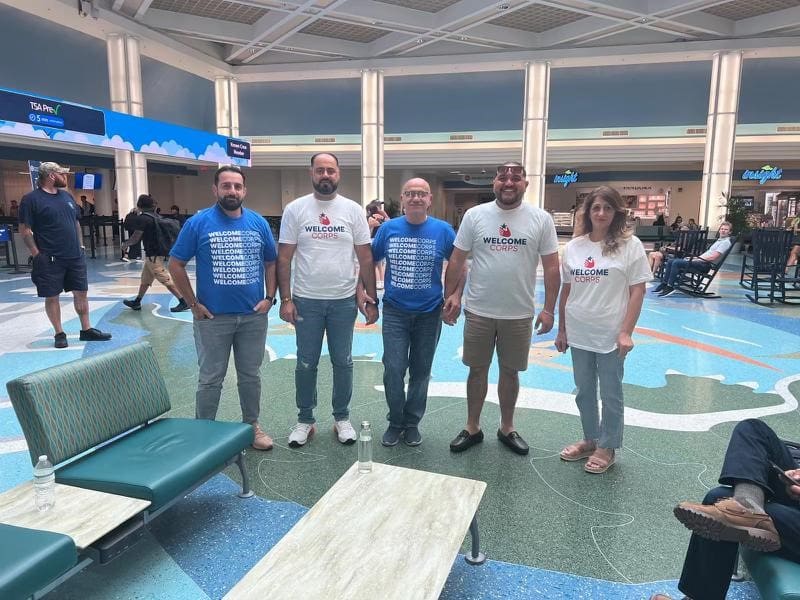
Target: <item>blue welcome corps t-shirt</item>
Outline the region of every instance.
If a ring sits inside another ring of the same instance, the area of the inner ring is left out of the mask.
[[[216,205],[195,214],[185,223],[169,255],[183,261],[196,260],[197,299],[213,314],[251,314],[255,305],[265,297],[264,262],[274,262],[277,257],[274,239],[265,218],[253,211],[243,207],[242,217],[230,218]]]
[[[372,242],[373,259],[377,261],[386,258],[386,267],[384,301],[400,309],[413,312],[428,312],[434,310],[443,302],[443,291],[441,278],[443,261],[450,258],[456,233],[448,223],[429,216],[424,223],[418,225],[410,224],[403,216],[389,220],[381,226]]]

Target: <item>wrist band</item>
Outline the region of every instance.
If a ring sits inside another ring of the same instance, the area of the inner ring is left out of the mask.
[[[540,312],[550,315],[552,317],[554,317],[554,313],[546,309],[542,309]]]

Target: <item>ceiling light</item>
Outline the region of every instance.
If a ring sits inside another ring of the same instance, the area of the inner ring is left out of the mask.
[[[497,10],[500,11],[504,11],[509,9],[510,7],[511,6],[507,3],[501,3],[497,5]]]
[[[421,38],[419,38],[415,40],[416,45],[417,44],[421,44],[423,43],[423,39]]]
[[[640,22],[638,23],[644,24],[648,22],[648,19],[645,17],[641,17],[638,21]]]

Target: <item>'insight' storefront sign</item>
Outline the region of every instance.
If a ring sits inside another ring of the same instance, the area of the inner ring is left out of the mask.
[[[758,181],[762,186],[766,181],[773,180],[781,180],[783,173],[783,169],[769,165],[765,165],[757,170],[752,170],[748,169],[743,172],[741,179],[747,181]]]
[[[568,187],[572,183],[577,183],[579,176],[579,172],[567,169],[564,172],[554,175],[553,180],[553,184],[561,184],[564,188]]]

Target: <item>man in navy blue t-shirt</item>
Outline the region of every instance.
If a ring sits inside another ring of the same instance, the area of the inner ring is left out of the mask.
[[[274,239],[267,222],[260,214],[241,206],[246,195],[245,176],[238,167],[222,166],[215,173],[212,190],[217,200],[215,205],[199,212],[185,223],[170,253],[169,271],[179,292],[192,311],[199,370],[196,398],[196,418],[215,420],[219,403],[222,386],[233,350],[243,422],[252,424],[254,436],[253,447],[260,450],[270,450],[273,446],[273,440],[259,426],[261,386],[260,369],[264,355],[269,311],[275,303],[276,279],[275,263],[277,256]],[[187,274],[186,263],[194,257],[196,263],[196,295]]]
[[[37,296],[45,298],[46,313],[55,331],[54,347],[59,348],[68,348],[67,336],[62,327],[60,301],[60,292],[73,292],[73,302],[81,324],[79,339],[83,341],[107,341],[113,336],[90,326],[88,297],[88,281],[81,227],[79,222],[80,212],[73,197],[63,189],[68,185],[66,175],[70,171],[53,162],[42,162],[39,168],[38,188],[22,197],[19,209],[19,230],[33,259],[32,280],[37,289]]]
[[[375,263],[386,258],[383,322],[384,370],[384,386],[389,412],[388,417],[389,425],[381,440],[384,446],[395,446],[402,436],[407,445],[416,446],[423,441],[418,427],[426,408],[428,387],[434,354],[441,331],[443,298],[442,271],[443,262],[450,257],[456,235],[451,225],[426,214],[431,204],[430,185],[423,179],[415,178],[405,182],[401,193],[404,216],[387,221],[378,230],[371,246]],[[409,374],[408,390],[405,389],[404,380],[407,369]]]

